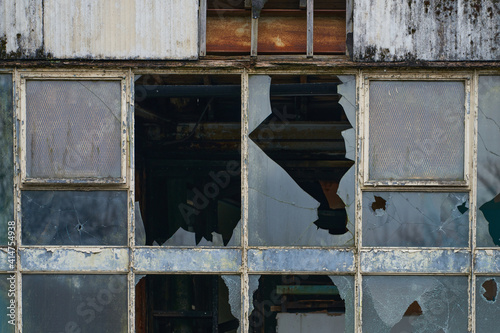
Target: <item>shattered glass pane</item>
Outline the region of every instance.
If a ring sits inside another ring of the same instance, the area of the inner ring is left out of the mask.
[[[311,332],[326,333],[334,332],[343,333],[352,333],[354,321],[353,304],[347,305],[346,301],[353,302],[353,277],[338,277],[295,275],[268,275],[260,277],[258,289],[253,293],[253,310],[251,309],[249,332],[255,333],[259,332],[274,333],[280,332],[287,333],[307,333]],[[336,281],[339,285],[333,284],[332,280]]]
[[[5,313],[0,321],[0,332],[11,333],[15,333],[15,323],[17,319],[15,305],[12,305],[11,300],[15,300],[12,293],[10,298],[9,296],[9,289],[13,290],[14,290],[18,287],[14,285],[11,289],[11,284],[14,283],[15,285],[15,276],[8,274],[0,274],[0,309]]]
[[[369,180],[442,180],[455,181],[464,179],[464,143],[465,91],[463,82],[395,81],[371,81],[370,85],[369,108]]]
[[[408,246],[431,247],[435,246],[444,247],[467,247],[469,240],[469,216],[468,212],[469,202],[467,193],[430,193],[408,192],[363,192],[363,246]]]
[[[498,144],[500,141],[500,76],[480,76],[479,80],[478,101],[478,138],[477,163],[477,246],[500,246],[500,145]]]
[[[50,332],[70,332],[91,333],[100,332],[105,333],[128,332],[127,285],[127,275],[24,275],[22,283],[23,287],[22,297],[23,311],[23,332],[29,333]]]
[[[455,333],[468,332],[468,278],[459,276],[363,276],[363,311],[362,315],[363,327],[363,332],[376,333],[384,333],[417,332],[422,333],[451,332]]]
[[[0,245],[7,245],[7,237],[8,221],[13,221],[13,208],[14,210],[13,193],[13,131],[12,120],[13,122],[12,81],[12,76],[9,74],[2,74],[0,77]]]
[[[354,244],[354,173],[349,171],[353,164],[353,145],[355,133],[349,120],[355,119],[355,100],[351,100],[355,89],[355,79],[351,76],[310,76],[304,77],[280,76],[250,75],[249,80],[249,108],[248,112],[249,132],[248,149],[249,245],[292,246],[350,246]]]
[[[126,191],[23,191],[21,196],[22,214],[22,241],[24,245],[127,245],[127,219],[128,211]]]
[[[239,276],[193,275],[148,275],[143,279],[145,288],[136,288],[136,307],[141,310],[136,311],[136,326],[140,327],[142,322],[149,322],[150,333],[158,333],[199,332],[201,333],[218,332],[240,333],[239,323],[241,314],[241,282]]]
[[[237,75],[155,75],[136,76],[135,89],[136,177],[136,199],[141,206],[147,245],[176,246],[239,246],[241,230],[241,120],[241,77]]]
[[[500,324],[500,320],[499,316],[500,310],[500,302],[498,301],[500,285],[499,286],[500,277],[488,276],[490,277],[476,277],[476,333],[485,333],[496,332]]]
[[[41,178],[83,178],[87,177],[110,178],[117,178],[121,176],[121,85],[119,81],[41,81],[31,80],[26,82],[26,177]]]

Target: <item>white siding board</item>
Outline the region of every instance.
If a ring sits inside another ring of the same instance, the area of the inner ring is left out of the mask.
[[[44,0],[44,30],[45,52],[55,58],[65,59],[78,58],[107,59],[196,59],[198,54],[198,0],[111,0],[107,1],[89,0],[76,0],[69,2],[63,2],[55,0]]]

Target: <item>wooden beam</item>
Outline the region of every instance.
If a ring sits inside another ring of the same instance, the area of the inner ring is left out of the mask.
[[[307,0],[307,57],[312,59],[313,55],[314,35],[314,1],[312,0]]]

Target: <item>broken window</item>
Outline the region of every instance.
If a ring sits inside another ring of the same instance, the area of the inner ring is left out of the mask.
[[[273,76],[255,75],[249,77],[249,138],[248,143],[249,161],[248,165],[249,201],[249,245],[300,245],[345,246],[352,245],[354,231],[351,205],[354,198],[354,174],[348,171],[353,165],[353,155],[349,145],[354,140],[344,140],[344,135],[351,138],[355,102],[350,98],[355,87],[353,77],[317,76]],[[349,151],[346,159],[346,146]],[[338,102],[344,96],[344,102]]]
[[[480,76],[478,86],[478,113],[477,168],[477,246],[500,246],[500,171],[499,167],[500,163],[500,125],[500,115],[499,111],[500,99],[500,76]]]
[[[79,332],[83,333],[100,332],[128,332],[127,298],[128,292],[126,275],[35,275],[24,275],[22,280],[23,290],[22,294],[23,312],[23,332],[27,333],[50,332]]]
[[[329,1],[317,0],[313,1],[295,0],[290,1],[272,0],[257,1],[237,0],[204,0],[201,10],[203,14],[203,6],[207,7],[206,14],[202,15],[201,25],[206,20],[206,29],[202,25],[202,40],[201,54],[250,54],[254,56],[261,54],[306,54],[310,56],[314,54],[344,54],[346,39],[346,1]],[[202,49],[206,42],[206,50]]]
[[[369,139],[367,157],[367,172],[365,181],[380,182],[445,181],[464,185],[465,173],[464,172],[465,120],[466,91],[464,82],[456,81],[383,81],[371,80],[369,84],[369,110],[368,125]]]
[[[225,275],[220,276],[214,275],[146,275],[136,286],[136,332],[160,332],[164,333],[189,332],[207,333],[212,332],[226,332],[233,333],[240,332],[239,325],[241,314],[241,284],[239,276]]]
[[[500,308],[500,302],[498,302],[499,284],[500,278],[497,276],[491,276],[487,277],[476,277],[476,332],[481,333],[493,332],[497,329],[499,324],[498,315]]]
[[[363,246],[408,246],[433,247],[437,246],[446,247],[467,247],[469,240],[469,217],[468,210],[469,202],[467,193],[433,193],[411,192],[363,192]]]
[[[364,332],[376,333],[389,332],[393,333],[406,332],[434,333],[439,332],[468,332],[468,277],[456,276],[364,276],[362,285],[363,289],[363,306],[362,319]]]
[[[0,245],[5,245],[8,243],[7,239],[8,222],[14,220],[14,200],[13,195],[14,191],[13,176],[13,128],[12,124],[13,118],[13,93],[12,76],[9,74],[1,74],[0,77],[0,194]]]
[[[258,285],[251,282],[249,295],[253,295],[250,318],[250,332],[278,332],[295,333],[318,332],[354,332],[353,299],[353,278],[349,276],[327,276],[309,275],[264,275],[260,276],[250,276],[251,281],[258,282]]]
[[[240,244],[241,186],[240,148],[241,134],[241,77],[234,75],[145,75],[136,79],[135,86],[136,164],[136,198],[141,209],[135,215],[141,215],[144,222],[146,238],[144,245],[181,246],[236,246]]]

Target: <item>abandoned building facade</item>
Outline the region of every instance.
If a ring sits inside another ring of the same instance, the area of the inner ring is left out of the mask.
[[[496,0],[117,0],[1,0],[0,9],[0,333],[84,333],[107,332],[167,333],[248,332],[428,333],[495,332],[500,325],[500,25],[500,1]]]

